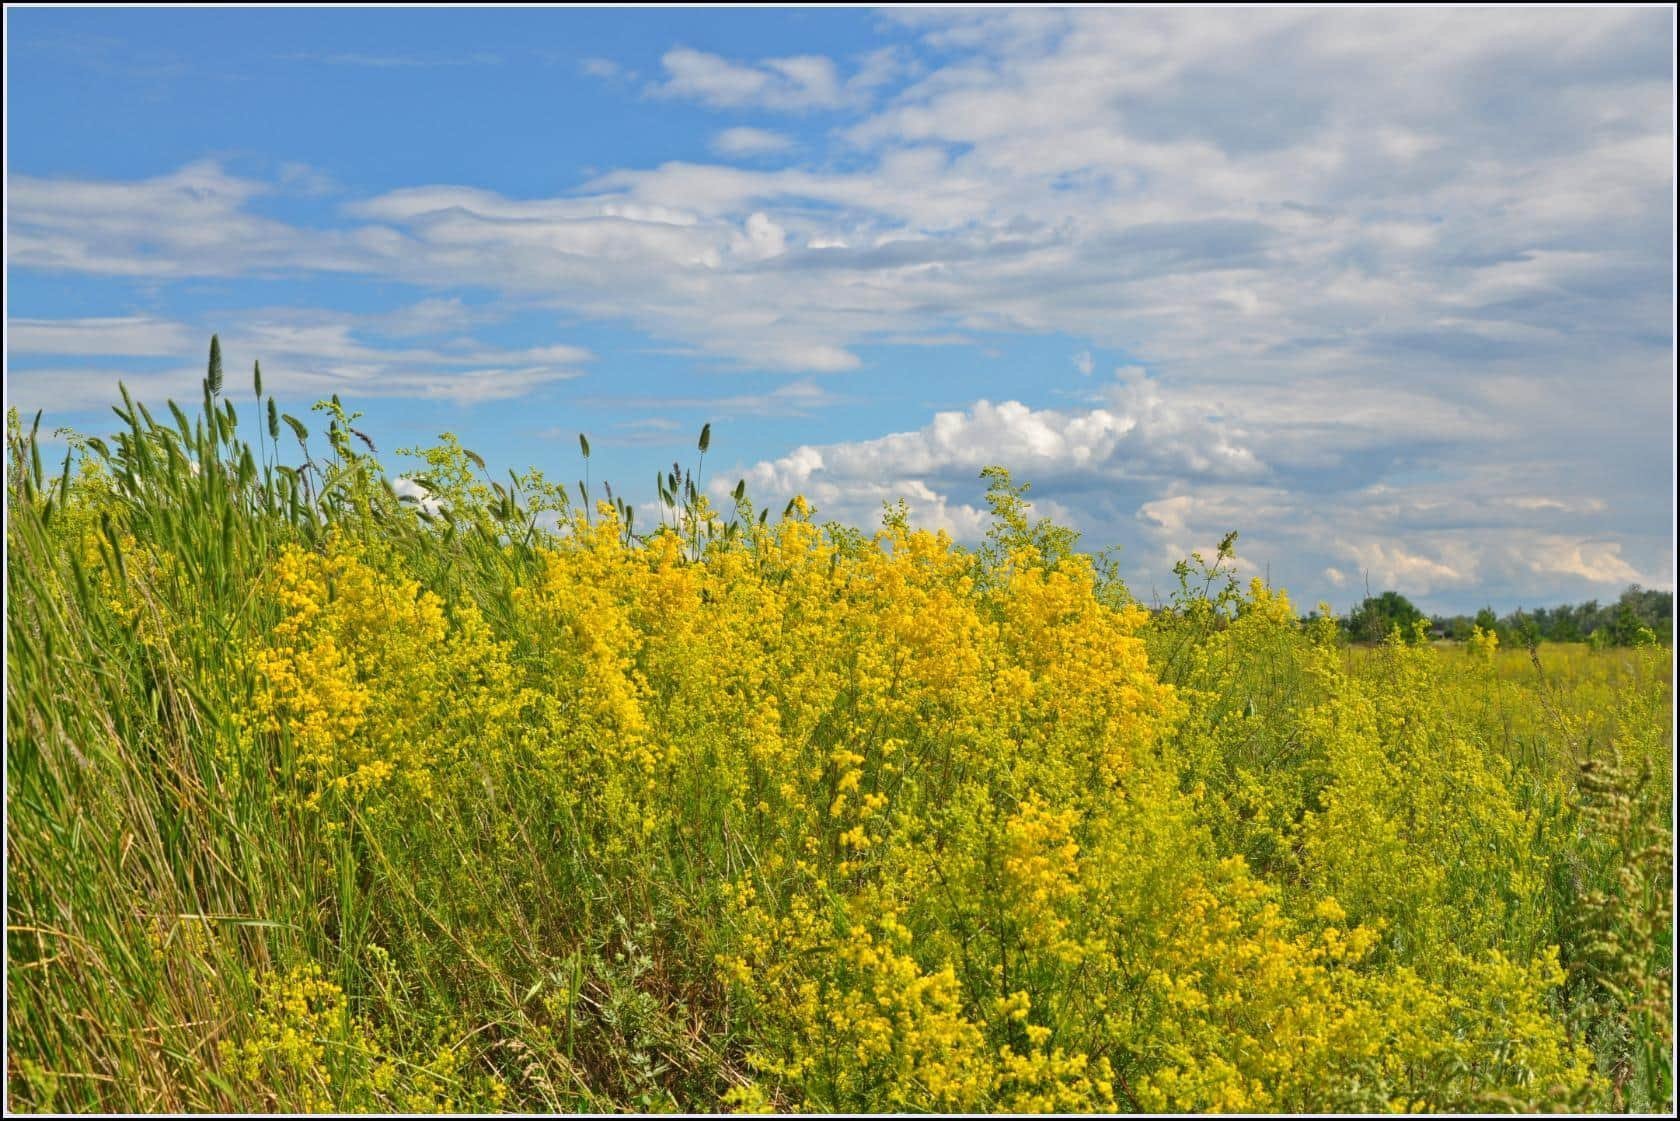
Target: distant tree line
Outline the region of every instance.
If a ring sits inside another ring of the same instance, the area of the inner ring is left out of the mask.
[[[1463,641],[1470,637],[1475,627],[1498,634],[1501,645],[1547,642],[1586,642],[1598,646],[1630,646],[1648,642],[1673,643],[1673,593],[1632,585],[1613,603],[1602,605],[1596,600],[1550,608],[1519,609],[1501,617],[1487,606],[1474,615],[1428,616],[1428,636]],[[1389,591],[1369,597],[1337,622],[1350,641],[1382,641],[1396,626],[1410,641],[1418,635],[1417,623],[1427,620],[1424,614],[1401,593]]]

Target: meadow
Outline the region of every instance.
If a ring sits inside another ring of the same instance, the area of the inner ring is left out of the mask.
[[[802,500],[764,512],[741,490],[719,511],[686,472],[661,475],[659,524],[531,472],[497,479],[452,438],[420,454],[430,501],[401,497],[336,398],[303,421],[214,375],[192,413],[122,400],[113,437],[77,437],[57,464],[26,425],[8,436],[6,711],[8,1107],[21,1111],[1659,1111],[1672,1101],[1672,650],[1389,643],[1349,649],[1329,619],[1307,624],[1284,591],[1228,577],[1231,550],[1185,560],[1171,602],[1145,605],[1067,530],[1031,517],[1024,486],[989,470],[993,528],[984,546],[965,549],[892,509],[870,530],[823,523]]]

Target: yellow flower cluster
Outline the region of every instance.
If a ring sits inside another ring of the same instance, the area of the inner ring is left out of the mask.
[[[740,942],[747,955],[723,960],[724,972],[742,996],[764,1015],[771,1032],[747,1058],[758,1075],[803,1086],[807,1104],[823,1109],[1064,1111],[1113,1109],[1111,1073],[1107,1061],[1048,1047],[1050,1028],[1027,1022],[1031,1003],[1024,992],[994,1004],[993,1020],[1019,1030],[1020,1051],[1010,1043],[994,1045],[986,1022],[965,1011],[964,989],[951,963],[929,971],[912,954],[912,932],[890,912],[870,920],[843,920],[843,930],[795,895],[785,915],[777,919],[755,904],[752,888],[741,886],[734,896],[746,929]]]
[[[249,658],[256,682],[249,727],[280,736],[293,761],[308,803],[315,806],[329,790],[358,801],[394,781],[418,799],[433,798],[437,776],[449,773],[484,726],[513,716],[518,704],[510,690],[505,645],[492,642],[478,609],[470,602],[459,603],[452,619],[446,619],[442,601],[412,580],[391,580],[340,541],[321,555],[289,546],[273,564],[268,591],[281,617]]]
[[[1053,811],[1034,793],[1006,823],[1003,865],[1003,898],[1015,921],[1021,925],[1028,946],[1076,964],[1082,947],[1068,937],[1069,913],[1079,906],[1082,892],[1077,843],[1072,832],[1079,819],[1078,810]]]
[[[1139,608],[1105,599],[1089,558],[1015,547],[989,572],[947,538],[893,522],[871,539],[824,532],[804,512],[710,545],[699,563],[671,529],[632,544],[610,506],[520,558],[503,543],[507,590],[443,603],[372,542],[284,552],[264,585],[275,622],[248,653],[257,684],[251,738],[291,753],[302,800],[388,809],[471,801],[518,782],[553,843],[578,854],[592,880],[646,895],[653,883],[682,884],[669,906],[696,926],[753,1081],[732,1091],[733,1104],[847,1110],[1285,1110],[1467,1107],[1540,1084],[1561,1101],[1593,1076],[1545,1005],[1560,979],[1534,935],[1539,872],[1512,858],[1526,829],[1502,762],[1417,705],[1440,672],[1426,651],[1393,647],[1383,674],[1349,675],[1332,643],[1298,634],[1288,598],[1257,583],[1232,617],[1186,650],[1169,685],[1149,658],[1156,624]],[[533,844],[525,822],[486,812],[487,846],[509,854]],[[1285,705],[1246,667],[1259,660],[1305,684]],[[1504,878],[1502,895],[1440,863],[1446,851]],[[510,638],[491,638],[490,606]],[[491,920],[463,903],[459,921]]]
[[[1544,956],[1525,970],[1495,951],[1482,961],[1451,954],[1456,973],[1451,984],[1434,985],[1408,968],[1373,969],[1369,960],[1382,935],[1372,926],[1347,927],[1340,903],[1326,897],[1308,924],[1292,922],[1282,911],[1271,888],[1253,879],[1239,857],[1223,863],[1219,882],[1191,889],[1150,981],[1165,1007],[1155,1038],[1166,1062],[1138,1083],[1139,1104],[1152,1111],[1276,1112],[1473,1109],[1478,1093],[1460,1073],[1490,1064],[1506,1067],[1506,1077],[1520,1085],[1544,1079],[1561,1099],[1590,1078],[1590,1061],[1543,1020],[1543,995],[1563,980],[1552,957]]]
[[[246,1032],[219,1042],[216,1055],[227,1078],[261,1087],[268,1096],[267,1109],[282,1112],[454,1112],[456,1094],[464,1083],[458,1051],[442,1041],[424,1058],[392,1053],[366,1019],[353,1014],[339,985],[325,978],[313,964],[259,978],[258,1006]],[[494,1100],[502,1088],[498,1085],[473,1087]]]
[[[1478,625],[1473,625],[1472,632],[1466,643],[1466,649],[1471,657],[1486,664],[1491,664],[1494,660],[1499,644],[1498,634],[1492,630],[1485,630]]]

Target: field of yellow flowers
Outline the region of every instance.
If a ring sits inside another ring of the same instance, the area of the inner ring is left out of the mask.
[[[453,439],[425,453],[428,503],[400,500],[337,400],[319,405],[324,447],[257,388],[254,424],[209,380],[200,407],[162,420],[126,395],[113,439],[73,437],[63,465],[44,465],[32,430],[10,434],[7,545],[7,1099],[16,1111],[449,1111],[1318,1111],[1657,1110],[1672,1099],[1672,666],[1670,650],[1343,648],[1332,624],[1304,625],[1283,592],[1225,578],[1225,555],[1185,562],[1173,602],[1148,611],[1064,529],[1028,519],[1022,488],[989,471],[995,525],[986,546],[967,550],[889,510],[874,533],[819,522],[803,501],[765,517],[742,491],[719,513],[684,474],[661,477],[661,524],[637,527],[624,503],[581,503],[534,472],[497,482]]]

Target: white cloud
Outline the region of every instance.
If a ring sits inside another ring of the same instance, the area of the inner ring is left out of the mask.
[[[857,501],[844,495],[863,494],[872,508],[879,497],[891,501],[899,490],[927,506],[937,505],[948,516],[964,506],[943,493],[955,482],[967,489],[984,465],[1006,464],[1022,477],[1050,486],[1078,479],[1080,487],[1133,478],[1192,477],[1247,479],[1265,470],[1251,450],[1234,444],[1199,419],[1185,403],[1168,400],[1152,385],[1120,383],[1115,387],[1108,406],[1078,412],[1031,408],[1017,401],[980,401],[965,410],[941,412],[920,429],[862,441],[799,448],[778,459],[757,463],[744,473],[751,487],[781,499],[800,493],[853,507]]]
[[[1367,574],[1373,589],[1405,589],[1415,595],[1427,595],[1442,588],[1464,587],[1473,583],[1477,577],[1475,552],[1465,543],[1457,542],[1443,551],[1449,555],[1431,557],[1400,544],[1380,541],[1342,543],[1341,551],[1351,557],[1361,572]]]
[[[1073,362],[1074,368],[1083,376],[1090,376],[1094,369],[1094,360],[1089,350],[1083,350],[1074,355]]]
[[[1544,535],[1533,543],[1537,546],[1531,553],[1525,550],[1519,559],[1537,573],[1571,575],[1593,584],[1604,586],[1621,586],[1629,584],[1655,584],[1663,582],[1660,576],[1643,574],[1621,557],[1622,545],[1613,541],[1586,541],[1561,535]]]

